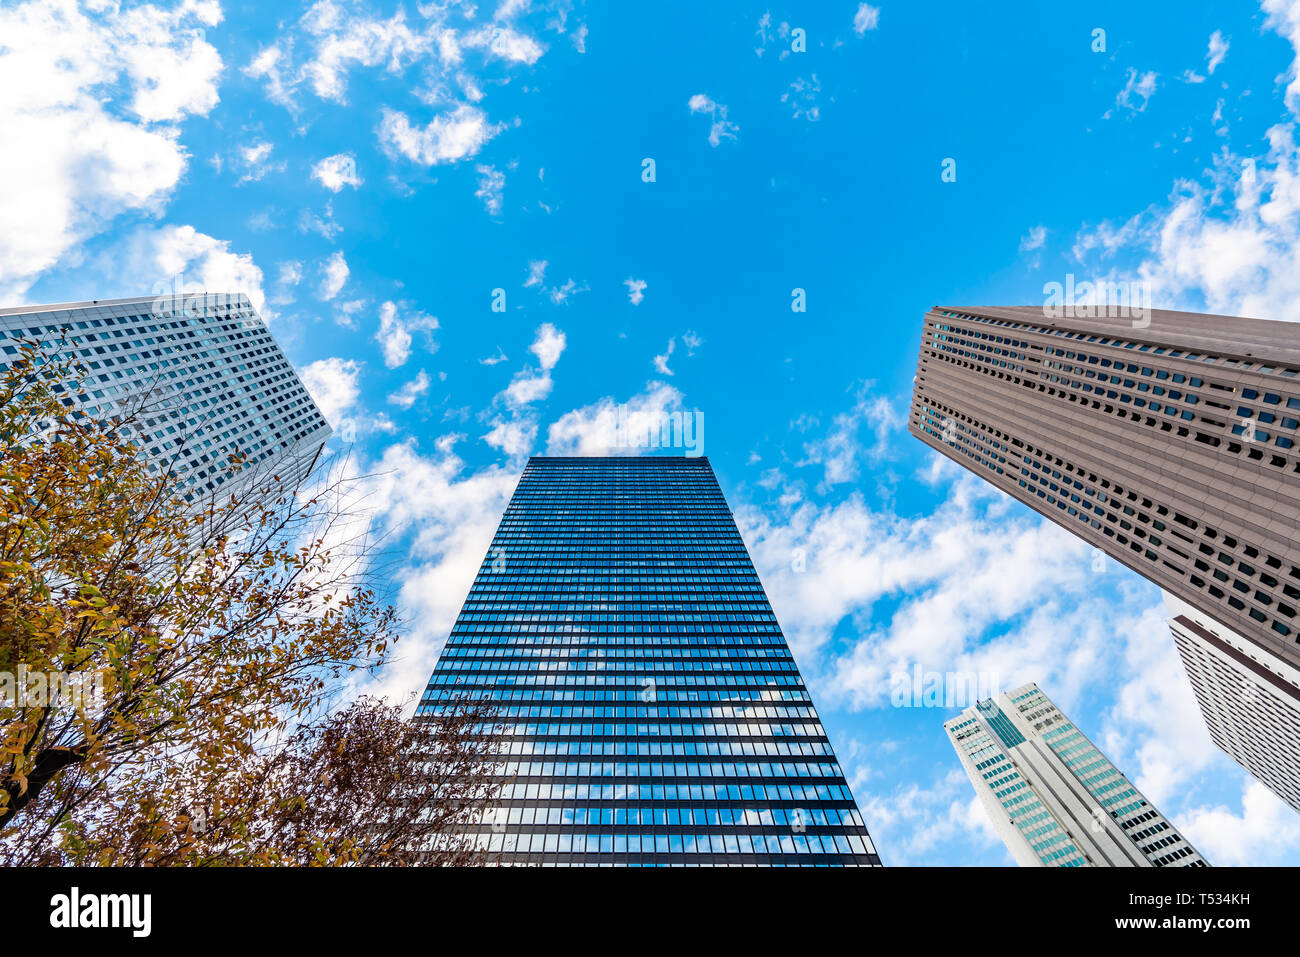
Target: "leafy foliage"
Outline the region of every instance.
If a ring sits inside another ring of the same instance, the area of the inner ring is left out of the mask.
[[[92,676],[103,693],[74,700],[33,700],[20,680],[0,704],[0,857],[11,863],[404,863],[433,836],[422,818],[446,828],[466,820],[487,795],[491,734],[479,734],[488,712],[469,705],[436,724],[411,724],[378,702],[360,702],[332,717],[325,711],[349,673],[381,666],[397,637],[395,612],[353,574],[357,556],[338,562],[338,516],[272,477],[240,476],[241,460],[230,460],[231,496],[195,507],[179,498],[177,475],[144,459],[135,440],[157,425],[146,403],[108,417],[74,384],[84,372],[38,344],[28,344],[0,381],[0,675]],[[468,863],[475,857],[450,838],[447,852],[428,862]],[[459,775],[435,774],[439,765],[455,766]]]

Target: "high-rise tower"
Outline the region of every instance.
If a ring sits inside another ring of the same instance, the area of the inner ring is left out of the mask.
[[[640,456],[615,458],[530,458],[422,699],[420,714],[435,714],[457,695],[487,699],[500,709],[504,733],[502,790],[498,806],[479,830],[479,841],[500,863],[668,865],[876,865],[880,862],[818,715],[791,655],[707,458]]]
[[[1099,866],[1208,866],[1198,853],[1174,827],[1034,683],[974,704],[944,725],[964,769],[999,836],[1020,865],[1062,867]]]
[[[80,395],[70,389],[63,402],[95,415],[134,414],[136,438],[152,471],[175,474],[179,495],[196,510],[216,497],[275,477],[277,487],[293,488],[310,470],[332,431],[246,295],[203,295],[146,297],[0,309],[0,366],[13,362],[24,342],[35,342],[85,366]],[[231,478],[229,458],[236,450],[245,457],[244,467]]]
[[[938,308],[926,315],[909,424],[911,434],[1157,584],[1170,599],[1215,623],[1239,651],[1189,657],[1188,648],[1203,643],[1196,631],[1171,622],[1204,710],[1216,743],[1293,805],[1297,800],[1275,782],[1296,779],[1300,756],[1289,743],[1265,748],[1249,741],[1254,719],[1241,712],[1236,734],[1214,733],[1223,715],[1245,705],[1231,694],[1208,693],[1205,676],[1216,670],[1221,688],[1226,674],[1294,708],[1300,694],[1294,678],[1300,671],[1300,446],[1300,324],[1155,310],[1121,317],[1107,316],[1105,307],[1057,310],[1041,307]],[[1270,773],[1263,764],[1280,762]]]
[[[1294,809],[1300,812],[1300,672],[1265,653],[1232,631],[1171,596],[1165,596],[1172,616],[1169,624],[1200,709],[1214,743]]]

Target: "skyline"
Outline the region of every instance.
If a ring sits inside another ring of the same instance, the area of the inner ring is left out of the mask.
[[[625,411],[699,413],[708,455],[886,863],[1010,863],[976,806],[940,726],[949,709],[891,706],[897,674],[997,675],[1002,689],[1037,680],[1214,864],[1300,862],[1300,820],[1215,749],[1204,730],[1153,587],[1031,514],[925,452],[904,431],[921,316],[936,303],[1045,302],[1047,285],[1108,278],[1148,282],[1155,306],[1297,320],[1300,3],[1271,0],[1226,11],[1191,3],[1175,18],[1105,2],[1086,12],[832,3],[806,14],[759,4],[722,11],[667,4],[650,13],[573,4],[427,5],[320,3],[290,14],[210,1],[81,15],[68,3],[0,8],[0,115],[29,147],[0,159],[9,211],[0,242],[0,306],[156,293],[179,285],[248,293],[361,470],[398,563],[393,579],[410,626],[398,662],[365,689],[401,697],[424,686],[529,453],[589,452]],[[113,175],[83,176],[93,142]]]
[[[1288,692],[1264,712],[1286,715],[1296,695],[1296,601],[1300,599],[1300,556],[1293,537],[1300,504],[1295,495],[1300,465],[1293,455],[1300,402],[1300,337],[1294,324],[1144,309],[1137,315],[1061,315],[1047,306],[933,310],[926,315],[909,424],[910,434],[1085,542],[1158,586],[1170,606],[1190,607],[1212,642],[1220,632],[1230,636],[1233,650],[1218,666],[1249,664],[1243,681],[1252,690],[1261,671]],[[1275,718],[1229,718],[1241,730],[1225,736],[1214,714],[1234,715],[1233,693],[1215,692],[1222,701],[1206,710],[1206,680],[1192,681],[1216,743],[1293,808],[1294,793],[1277,787],[1278,776],[1289,777],[1288,747],[1271,740]],[[1189,678],[1204,675],[1204,665],[1188,671]],[[1177,642],[1185,664],[1188,645]]]

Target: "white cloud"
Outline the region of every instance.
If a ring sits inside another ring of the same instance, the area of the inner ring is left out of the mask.
[[[1080,608],[1091,599],[1089,549],[1068,533],[1037,519],[1000,520],[951,500],[933,514],[903,521],[888,512],[872,512],[855,492],[842,502],[824,507],[805,502],[782,524],[745,507],[736,516],[779,620],[820,700],[859,708],[888,706],[894,676],[918,664],[926,671],[994,674],[1005,689],[1032,679],[1049,688],[1063,708],[1085,682],[1103,677],[1115,632]],[[848,618],[857,640],[842,652],[826,647],[840,622]],[[898,602],[883,624],[874,622],[872,611],[877,602]],[[1168,643],[1167,631],[1155,637]]]
[[[585,282],[580,285],[571,277],[567,279],[565,283],[559,285],[547,286],[545,282],[545,276],[548,265],[547,260],[535,260],[528,263],[528,275],[523,284],[524,288],[537,288],[539,293],[547,295],[554,304],[559,305],[566,303],[571,296],[588,291],[588,287]]]
[[[1229,47],[1229,42],[1223,38],[1222,31],[1216,30],[1210,37],[1206,58],[1207,62],[1207,72],[1212,75],[1226,57]]]
[[[817,96],[821,90],[820,83],[815,73],[808,78],[797,77],[781,97],[782,102],[788,103],[792,106],[794,119],[805,118],[811,122],[815,122],[820,119],[820,108],[817,102]]]
[[[576,51],[581,54],[585,54],[586,50],[586,40],[589,31],[586,23],[580,25],[571,36],[572,43]]]
[[[406,114],[385,108],[382,113],[379,134],[381,145],[390,153],[399,154],[414,162],[427,166],[451,163],[476,155],[483,146],[504,127],[491,125],[482,109],[467,104],[460,104],[449,114],[440,114],[423,127],[413,126]]]
[[[877,29],[879,24],[880,10],[866,3],[860,3],[853,19],[853,30],[859,37],[864,36],[866,32]]]
[[[491,430],[482,437],[487,444],[501,451],[513,461],[525,456],[531,451],[538,429],[535,419],[528,417],[507,419],[499,416],[493,419]]]
[[[588,291],[588,285],[584,282],[581,286],[573,279],[569,277],[564,284],[550,288],[547,292],[552,302],[557,305],[566,303],[570,297],[576,294]]]
[[[513,408],[521,408],[546,397],[554,386],[550,374],[527,371],[517,374],[505,391],[504,395],[509,406]]]
[[[1242,156],[1224,149],[1208,174],[1209,184],[1188,180],[1178,180],[1167,203],[1154,205],[1118,225],[1108,222],[1081,230],[1073,249],[1078,260],[1096,272],[1106,268],[1149,285],[1154,300],[1168,307],[1300,322],[1300,155],[1296,143],[1296,120],[1300,113],[1300,80],[1293,80],[1287,94],[1292,116],[1266,131],[1268,150],[1263,156]],[[1296,77],[1296,62],[1300,62],[1300,1],[1264,0],[1269,25],[1291,40],[1296,53],[1287,77]]]
[[[668,367],[668,361],[675,349],[676,339],[674,337],[669,340],[665,353],[654,356],[652,362],[658,372],[663,375],[673,376],[674,372]]]
[[[528,268],[529,276],[522,285],[526,288],[543,285],[545,273],[548,264],[546,260],[530,261]]]
[[[509,26],[488,25],[465,36],[463,42],[466,47],[485,49],[495,57],[513,62],[533,65],[545,53],[545,48],[532,37],[520,32]]]
[[[507,387],[494,397],[493,407],[499,410],[489,419],[490,431],[481,437],[488,445],[503,451],[513,462],[530,453],[538,431],[537,412],[531,407],[551,394],[554,383],[551,375],[566,347],[566,335],[551,323],[543,323],[537,329],[529,350],[538,360],[538,367],[525,367],[516,372]],[[492,363],[504,360],[504,352]]]
[[[759,45],[754,49],[757,56],[762,57],[770,40],[770,36],[768,31],[772,23],[772,16],[770,11],[764,13],[760,18],[757,25],[756,35],[759,39]]]
[[[506,409],[505,413],[498,413],[490,419],[490,431],[481,437],[489,445],[502,451],[514,462],[531,452],[538,430],[537,413],[530,407],[550,395],[554,384],[551,374],[566,347],[566,336],[551,323],[543,323],[537,329],[529,351],[538,358],[539,367],[525,367],[517,372],[507,387],[494,398],[494,405]]]
[[[335,322],[344,328],[353,329],[357,328],[357,317],[369,304],[367,299],[352,299],[334,303]]]
[[[871,383],[863,383],[858,388],[854,406],[848,411],[835,416],[832,429],[823,437],[804,444],[804,457],[799,466],[820,465],[824,468],[823,488],[858,480],[860,462],[864,458],[876,464],[888,455],[891,444],[900,439],[906,424],[905,415],[896,409],[887,398],[871,393]],[[859,436],[863,427],[870,429],[873,441],[866,445]]]
[[[474,195],[482,200],[487,211],[492,215],[500,215],[503,203],[503,191],[506,181],[504,173],[489,165],[478,165],[476,170],[479,174],[478,187]]]
[[[430,378],[422,368],[413,380],[408,381],[396,392],[388,395],[387,402],[403,409],[409,409],[417,399],[427,393],[430,385]]]
[[[493,19],[500,22],[510,21],[527,12],[531,4],[531,0],[503,0],[493,15]]]
[[[1151,97],[1157,88],[1158,74],[1153,71],[1149,71],[1140,74],[1135,68],[1128,68],[1125,86],[1116,97],[1116,107],[1126,109],[1132,112],[1144,112]],[[1106,117],[1113,115],[1114,109],[1105,113]]]
[[[1185,794],[1196,776],[1221,759],[1213,746],[1167,625],[1167,611],[1162,602],[1127,609],[1114,621],[1115,642],[1112,652],[1118,672],[1126,676],[1117,688],[1100,734],[1093,732],[1094,741],[1131,776],[1137,786],[1158,806],[1164,807]]]
[[[708,114],[712,120],[708,141],[712,147],[718,147],[723,139],[736,139],[739,131],[738,125],[728,120],[727,116],[728,110],[725,105],[717,103],[705,94],[698,93],[690,97],[687,108],[693,113]]]
[[[356,189],[364,182],[358,174],[355,156],[351,153],[341,153],[324,158],[314,165],[311,176],[325,188],[335,193],[340,192],[346,185]]]
[[[325,301],[332,300],[340,293],[347,281],[350,271],[349,267],[341,250],[335,250],[320,266],[322,277],[318,290],[318,297]]]
[[[1241,813],[1235,813],[1227,807],[1198,808],[1187,814],[1181,828],[1188,839],[1212,864],[1220,866],[1262,866],[1286,863],[1286,859],[1300,843],[1300,819],[1293,810],[1257,781],[1249,781],[1243,791]]]
[[[1262,8],[1267,15],[1265,26],[1274,30],[1290,42],[1297,55],[1288,72],[1289,83],[1286,92],[1286,101],[1289,108],[1296,114],[1300,114],[1300,0],[1263,0]]]
[[[300,374],[301,379],[325,418],[336,429],[343,417],[356,403],[360,394],[359,379],[361,366],[354,360],[332,357],[315,361],[302,368]]]
[[[344,229],[333,219],[332,201],[326,201],[323,215],[319,215],[309,209],[303,209],[300,214],[298,222],[298,230],[303,233],[317,233],[327,240],[332,240]]]
[[[282,171],[285,167],[284,163],[273,163],[269,160],[275,146],[267,141],[257,141],[239,148],[237,152],[238,158],[238,166],[242,168],[243,172],[238,181],[240,184],[258,181],[265,177],[268,173]]]
[[[287,106],[293,106],[292,91],[283,70],[286,58],[285,52],[279,45],[273,44],[259,50],[252,60],[242,69],[242,73],[250,78],[264,80],[268,97],[274,102]]]
[[[429,352],[436,351],[436,345],[430,334],[440,327],[437,318],[418,311],[401,312],[397,303],[386,301],[380,307],[380,324],[374,339],[380,344],[386,366],[391,369],[401,367],[410,357],[414,332],[425,332]]]
[[[1045,245],[1047,233],[1046,226],[1039,225],[1031,228],[1029,232],[1021,239],[1019,247],[1019,252],[1027,252],[1040,249]]]
[[[644,292],[647,287],[647,281],[630,278],[624,281],[624,285],[629,289],[629,301],[634,305],[638,305],[644,300]]]
[[[301,261],[292,260],[278,263],[279,272],[276,282],[276,293],[270,301],[277,305],[286,305],[295,302],[294,289],[303,279],[303,265]]]
[[[300,100],[309,93],[329,102],[346,103],[351,75],[359,69],[382,70],[393,76],[415,75],[405,84],[434,111],[427,120],[400,109],[383,106],[375,132],[384,153],[427,167],[452,164],[475,157],[506,125],[492,122],[480,103],[501,72],[491,61],[504,61],[510,67],[534,65],[546,48],[506,18],[474,27],[464,22],[475,18],[475,7],[440,3],[418,4],[419,17],[409,22],[402,7],[386,19],[349,0],[316,0],[280,37],[258,50],[242,72],[262,82],[269,98],[301,116]],[[487,169],[476,194],[494,215],[500,209],[501,174]],[[318,167],[321,184],[336,192],[344,185],[360,185],[354,169],[343,177]],[[491,84],[479,73],[488,66]]]
[[[548,371],[554,368],[566,347],[567,340],[563,332],[557,329],[553,324],[548,322],[538,327],[535,339],[530,347],[530,351],[537,356],[542,368]]]
[[[179,143],[178,123],[189,115],[206,115],[216,103],[221,60],[214,46],[205,40],[201,29],[219,24],[222,12],[216,2],[190,2],[169,11],[149,3],[126,10],[106,5],[90,18],[71,0],[47,0],[0,7],[0,125],[7,146],[0,153],[0,300],[20,298],[41,273],[59,263],[125,212],[158,214],[185,171],[189,155]]]
[[[638,454],[638,448],[618,444],[619,405],[613,397],[607,396],[590,405],[570,411],[550,425],[547,435],[547,455],[619,455]],[[682,394],[670,385],[655,381],[647,384],[645,391],[634,396],[623,403],[628,430],[635,435],[653,428],[657,433],[665,413],[682,410]]]
[[[141,289],[172,292],[229,294],[244,293],[263,317],[269,321],[275,315],[267,309],[262,270],[255,264],[250,254],[232,252],[230,243],[197,231],[191,226],[142,227],[101,256],[100,268],[122,295],[138,295]]]
[[[340,103],[345,103],[349,74],[353,68],[383,66],[389,73],[400,74],[407,66],[437,49],[440,27],[432,22],[425,31],[411,30],[400,9],[388,20],[376,18],[336,0],[319,0],[310,6],[297,23],[297,34],[259,50],[243,72],[251,78],[264,80],[269,98],[293,109],[299,88],[305,84],[319,98]],[[301,64],[293,63],[294,40],[310,54]]]
[[[973,793],[964,773],[958,768],[951,768],[935,773],[929,785],[915,782],[902,783],[886,794],[873,793],[856,780],[851,782],[862,813],[877,846],[881,848],[886,864],[902,866],[925,862],[927,854],[972,841],[980,848],[992,848],[1002,845],[982,806]],[[1012,863],[1008,853],[1006,863]]]
[[[407,625],[390,663],[376,674],[356,677],[353,694],[376,694],[400,703],[423,689],[488,548],[494,532],[517,481],[517,471],[494,466],[470,473],[453,450],[459,435],[445,435],[438,438],[427,454],[421,454],[413,440],[387,447],[379,461],[358,463],[358,472],[369,476],[357,495],[359,507],[369,508],[371,520],[387,538],[410,541],[407,559],[390,579],[397,591],[396,603]]]

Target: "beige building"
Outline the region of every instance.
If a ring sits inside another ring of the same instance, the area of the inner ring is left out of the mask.
[[[1216,744],[1298,810],[1300,704],[1300,445],[1300,324],[1155,310],[1106,315],[1106,307],[1042,307],[935,308],[926,314],[909,423],[911,434],[1158,585],[1176,609],[1171,627]],[[1232,689],[1254,688],[1256,696],[1243,700]]]

